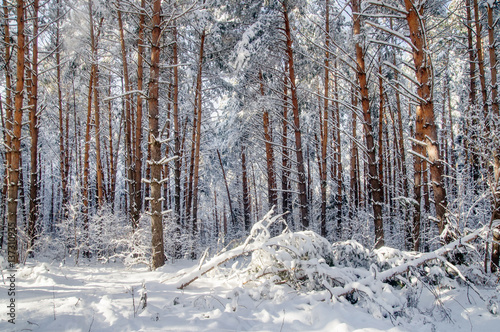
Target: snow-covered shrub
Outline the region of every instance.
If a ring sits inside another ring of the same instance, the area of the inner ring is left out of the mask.
[[[144,265],[149,266],[151,257],[151,241],[150,218],[143,215],[139,220],[137,229],[134,232],[131,225],[123,225],[123,229],[120,235],[110,240],[110,247],[114,248],[114,254],[109,258],[113,260],[117,259],[121,260],[126,267],[130,267],[138,265]]]
[[[337,242],[333,243],[331,247],[332,252],[333,256],[333,260],[332,265],[335,266],[352,267],[356,268],[360,267],[369,268],[370,264],[369,256],[370,254],[369,250],[364,247],[358,242],[354,240],[346,240],[348,241]]]
[[[329,242],[325,239],[311,231],[307,231],[291,233],[287,231],[280,235],[266,241],[264,245],[252,253],[251,261],[248,267],[250,273],[248,281],[266,276],[271,276],[275,282],[286,282],[296,287],[305,286],[310,289],[315,289],[321,286],[321,277],[317,277],[321,274],[321,265],[329,266],[333,264],[333,257]]]

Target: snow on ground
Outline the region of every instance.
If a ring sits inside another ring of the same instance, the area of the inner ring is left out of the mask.
[[[191,261],[178,261],[151,272],[145,268],[127,269],[118,264],[80,266],[43,263],[28,263],[16,271],[16,325],[9,323],[6,311],[8,280],[9,273],[4,270],[0,288],[1,308],[0,331],[197,331],[362,331],[366,332],[383,331],[500,331],[500,316],[491,314],[476,293],[465,287],[450,289],[428,289],[424,287],[418,295],[419,304],[399,315],[385,315],[375,307],[350,303],[343,297],[332,301],[327,291],[299,292],[286,285],[277,285],[270,282],[264,282],[258,285],[244,284],[235,277],[228,278],[216,269],[192,283],[182,291],[174,287],[173,277],[181,271],[197,264]],[[483,295],[492,296],[497,292],[493,289],[480,289]],[[146,308],[142,309],[141,295],[147,293]],[[438,300],[431,292],[439,292]]]

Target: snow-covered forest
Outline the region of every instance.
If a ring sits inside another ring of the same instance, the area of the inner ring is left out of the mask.
[[[500,4],[493,0],[37,0],[2,0],[0,56],[0,177],[0,263],[5,286],[13,274],[18,295],[6,296],[15,305],[16,327],[2,311],[0,327],[48,331],[65,330],[284,330],[458,330],[482,330],[500,327],[500,119],[497,74]],[[116,279],[115,289],[107,278]]]

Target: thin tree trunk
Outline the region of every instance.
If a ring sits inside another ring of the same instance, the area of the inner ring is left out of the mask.
[[[9,25],[9,11],[7,1],[3,0],[3,10],[4,40],[5,50],[4,57],[5,89],[6,93],[5,100],[5,119],[2,112],[2,127],[5,128],[4,132],[4,140],[7,148],[5,150],[5,172],[4,177],[2,180],[3,183],[2,194],[4,201],[2,205],[2,232],[0,235],[0,245],[3,249],[6,217],[5,219],[6,206],[8,202],[9,173],[10,163],[10,156],[11,138],[13,122],[12,88],[12,74],[10,66],[11,54],[11,39]]]
[[[159,134],[159,75],[161,28],[161,0],[154,0],[153,5],[152,28],[150,72],[149,93],[149,143],[151,152],[150,165],[150,177],[151,199],[150,203],[151,209],[152,237],[152,270],[164,265],[165,260],[164,249],[162,213],[162,204],[161,175],[162,171],[161,158],[161,146]]]
[[[281,184],[282,194],[282,213],[290,212],[284,216],[286,222],[290,225],[291,218],[290,217],[291,212],[290,187],[290,170],[291,166],[289,158],[288,139],[288,93],[287,78],[285,74],[283,85],[283,103],[282,138],[282,165]],[[288,66],[285,62],[285,73],[288,71]]]
[[[30,134],[31,138],[30,179],[30,205],[28,229],[28,246],[31,250],[35,243],[37,222],[39,212],[38,203],[38,194],[39,190],[38,175],[38,114],[37,116],[38,108],[38,31],[39,24],[38,20],[39,4],[39,0],[34,0],[33,5],[33,34],[32,63],[30,75],[31,80],[29,104],[30,108]]]
[[[356,112],[353,111],[352,114],[351,125],[352,123],[352,145],[351,149],[350,170],[350,180],[351,196],[351,200],[354,205],[351,209],[351,211],[357,211],[359,207],[359,198],[360,184],[358,178],[359,169],[358,156],[357,135],[357,117]],[[358,106],[357,97],[352,91],[352,103],[353,109],[357,109]],[[353,214],[351,212],[351,219],[353,218]]]
[[[321,135],[321,154],[320,169],[321,201],[320,232],[323,237],[327,237],[326,218],[327,196],[327,156],[328,138],[329,134],[328,129],[329,82],[329,62],[330,54],[329,50],[330,40],[329,4],[329,0],[325,0],[325,47],[324,70],[324,84],[323,117],[322,122],[323,120]]]
[[[198,70],[197,87],[197,101],[195,101],[197,104],[197,116],[196,139],[195,149],[194,172],[193,197],[193,212],[192,216],[193,234],[195,236],[197,235],[198,199],[199,170],[200,160],[201,134],[202,106],[202,72],[204,51],[205,33],[204,29],[201,36]]]
[[[137,88],[139,92],[137,95],[137,103],[135,127],[135,171],[135,190],[134,194],[135,204],[135,213],[138,214],[133,216],[137,227],[139,218],[143,205],[141,185],[142,183],[142,167],[143,169],[142,160],[143,156],[142,151],[143,129],[142,130],[143,107],[143,99],[140,92],[143,90],[143,78],[144,46],[145,40],[144,42],[145,10],[145,0],[141,0],[141,10],[138,35],[138,48],[137,71]]]
[[[342,195],[343,187],[343,179],[342,152],[340,116],[340,108],[338,100],[339,100],[338,77],[336,74],[334,77],[334,106],[335,112],[336,136],[335,134],[336,142],[335,144],[336,148],[336,163],[337,191],[337,197],[336,201],[337,205],[337,230],[338,238],[340,239],[342,232],[342,219],[343,193]],[[334,65],[335,70],[337,70],[337,58]]]
[[[488,26],[489,48],[491,79],[492,114],[495,119],[499,119],[499,106],[497,98],[497,71],[496,67],[497,63],[496,50],[496,43],[494,31],[493,9],[492,4],[488,2],[487,8],[488,12]],[[500,220],[500,190],[499,186],[500,172],[500,147],[495,147],[492,152],[493,156],[493,165],[492,169],[493,173],[491,177],[493,181],[492,214],[492,220]],[[500,226],[493,230],[493,238],[491,258],[490,268],[492,272],[496,272],[499,268],[500,256]],[[498,133],[498,126],[496,130]]]
[[[355,46],[356,50],[357,64],[357,74],[361,97],[362,106],[364,117],[364,127],[368,161],[368,175],[369,179],[368,186],[372,196],[372,206],[374,214],[375,238],[375,249],[384,246],[384,234],[382,214],[382,206],[383,202],[382,191],[383,189],[378,176],[376,158],[376,153],[373,134],[373,129],[369,98],[367,77],[365,69],[365,62],[363,49],[361,44],[358,41]],[[353,16],[353,30],[355,38],[359,37],[361,33],[361,23],[359,13],[360,11],[359,0],[352,0],[352,4]]]
[[[128,66],[127,56],[124,33],[121,10],[120,7],[120,0],[117,3],[117,10],[118,22],[120,37],[120,41],[122,61],[125,96],[125,148],[126,170],[129,195],[129,205],[131,221],[133,230],[137,229],[140,212],[137,208],[135,199],[137,188],[134,169],[135,164],[134,164],[132,148],[132,123],[130,86]],[[143,47],[139,40],[139,47]]]
[[[242,177],[242,183],[243,201],[244,223],[246,232],[250,232],[251,222],[251,199],[248,186],[248,180],[246,160],[246,148],[242,143],[241,148],[241,155]]]
[[[59,117],[59,140],[60,160],[60,164],[62,199],[62,216],[65,220],[67,216],[67,205],[69,196],[68,193],[68,179],[66,175],[66,162],[67,160],[66,155],[69,151],[65,150],[65,144],[64,140],[65,136],[64,131],[64,120],[63,111],[62,90],[61,65],[60,57],[61,49],[62,48],[60,37],[60,24],[58,19],[56,30],[56,56],[57,78],[58,101]],[[57,17],[61,16],[60,15],[60,0],[58,0]]]
[[[109,99],[108,106],[108,120],[109,142],[109,174],[110,172],[109,179],[110,177],[109,184],[109,189],[110,193],[109,198],[111,206],[113,212],[115,208],[115,201],[116,179],[116,170],[114,153],[113,136],[113,121],[112,103]],[[109,82],[108,95],[111,95],[111,76],[109,76]]]
[[[265,144],[266,158],[266,162],[268,190],[268,209],[270,209],[277,204],[276,176],[274,168],[274,156],[272,142],[271,130],[269,112],[266,108],[263,111],[263,127]],[[264,83],[262,71],[259,71],[260,92],[263,99],[265,95],[264,88]]]
[[[179,120],[179,107],[178,103],[179,93],[178,55],[177,34],[176,24],[174,21],[172,35],[173,33],[173,71],[174,75],[173,92],[173,110],[174,132],[174,158],[175,156],[174,165],[174,207],[176,227],[176,235],[175,256],[177,258],[181,258],[181,248],[180,239],[182,223],[181,214],[181,142]]]
[[[288,58],[288,63],[289,77],[291,92],[295,139],[296,155],[298,178],[298,196],[299,200],[301,225],[302,229],[309,229],[309,216],[307,196],[306,178],[302,148],[302,143],[298,101],[297,91],[295,78],[293,54],[291,33],[290,22],[289,22],[287,5],[286,0],[282,2],[285,26],[286,46],[286,51]]]
[[[232,202],[227,179],[224,167],[223,166],[222,160],[221,157],[219,150],[217,150],[217,153],[222,172],[228,198],[228,202],[231,216],[231,219],[233,226],[236,224],[236,220],[233,208],[232,207]],[[225,226],[225,235],[227,230]]]
[[[90,33],[91,41],[92,63],[93,68],[92,72],[94,76],[92,80],[93,84],[94,104],[95,136],[96,148],[96,166],[97,188],[97,207],[98,211],[102,207],[104,202],[103,185],[103,178],[101,157],[100,136],[100,123],[99,90],[98,92],[99,86],[98,77],[99,75],[98,62],[97,39],[95,38],[94,31],[92,7],[92,0],[89,0],[89,7]],[[103,19],[101,19],[98,29],[98,39],[99,37]]]
[[[482,25],[480,22],[479,15],[478,0],[473,0],[474,13],[476,38],[476,43],[477,61],[479,69],[479,76],[481,88],[481,92],[483,103],[483,113],[485,124],[484,122],[486,132],[489,132],[490,128],[489,118],[488,113],[488,104],[487,95],[486,78],[484,64],[484,59],[482,41]],[[410,1],[406,0],[404,1]]]
[[[378,131],[378,172],[379,182],[383,189],[387,189],[387,186],[384,185],[384,165],[383,132],[384,106],[385,108],[384,101],[384,94],[382,74],[382,67],[380,63],[379,68],[379,108]],[[381,191],[383,203],[388,203],[385,194],[384,196],[384,191]]]

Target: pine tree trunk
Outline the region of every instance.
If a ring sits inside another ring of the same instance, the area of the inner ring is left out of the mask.
[[[285,74],[283,86],[283,97],[282,134],[282,172],[281,176],[282,202],[282,213],[287,213],[284,218],[287,224],[291,226],[290,222],[291,220],[290,216],[291,212],[290,185],[290,169],[291,165],[289,160],[288,137],[288,90],[286,73],[288,70],[288,66],[285,61]]]
[[[245,231],[249,233],[251,226],[251,199],[248,186],[248,180],[246,160],[246,148],[242,143],[241,148],[241,157],[242,177],[242,181],[243,203],[244,221]]]
[[[108,117],[109,147],[109,192],[110,192],[109,196],[109,200],[111,204],[111,208],[114,213],[115,207],[115,201],[116,179],[116,167],[115,163],[113,138],[112,103],[109,99],[108,106]],[[108,95],[111,95],[111,75],[109,78],[109,82]]]
[[[173,110],[174,132],[174,157],[176,158],[174,161],[174,207],[176,227],[176,234],[175,257],[179,259],[181,256],[181,248],[180,239],[182,223],[181,214],[181,142],[179,120],[179,104],[178,106],[179,91],[178,56],[177,35],[176,23],[174,21],[172,35],[173,33],[173,70],[174,74],[173,93]]]
[[[140,212],[137,208],[135,198],[137,190],[137,185],[135,177],[134,166],[135,166],[132,149],[132,123],[130,86],[127,56],[124,33],[121,10],[120,7],[120,0],[117,3],[117,13],[119,30],[123,72],[124,87],[125,93],[125,148],[126,170],[129,195],[129,205],[131,221],[133,230],[137,229]],[[141,44],[138,45],[142,48]]]
[[[488,25],[489,47],[490,66],[491,76],[492,115],[495,119],[499,119],[499,106],[497,98],[497,71],[496,67],[497,63],[496,50],[496,43],[494,30],[493,9],[489,1],[487,5],[488,15]],[[500,220],[500,189],[499,185],[500,171],[500,147],[493,148],[493,166],[492,168],[493,174],[492,178],[494,183],[493,187],[494,191],[492,201],[492,220]],[[493,238],[491,258],[491,262],[490,266],[492,272],[496,272],[499,268],[500,254],[500,226],[493,230]],[[498,126],[496,130],[498,133]]]
[[[447,206],[446,191],[442,182],[443,166],[440,157],[435,119],[431,89],[432,82],[430,79],[432,70],[428,61],[426,39],[422,32],[426,28],[420,24],[420,18],[423,13],[423,4],[419,9],[418,14],[411,0],[405,0],[405,4],[407,12],[407,21],[409,28],[410,38],[415,49],[413,56],[416,76],[419,83],[417,90],[418,95],[422,100],[417,107],[417,117],[421,116],[423,123],[421,129],[417,127],[417,133],[421,131],[423,142],[425,142],[427,155],[430,162],[430,178],[433,188],[438,229],[441,236],[445,229],[446,221],[446,210]],[[444,242],[449,242],[451,239],[447,235]]]
[[[266,108],[263,111],[263,128],[265,145],[266,157],[266,161],[268,192],[268,209],[270,209],[277,204],[276,176],[274,168],[274,156],[272,144],[272,140],[270,122],[269,112]],[[259,71],[260,91],[262,98],[265,96],[264,87],[263,75],[261,71]]]
[[[488,113],[488,102],[487,95],[486,78],[484,64],[484,59],[482,41],[482,27],[479,16],[478,0],[473,0],[474,14],[476,38],[476,45],[477,61],[479,69],[479,75],[483,105],[483,115],[485,123],[484,122],[486,132],[489,132],[490,128],[489,118]],[[410,1],[406,0],[404,1]]]
[[[197,227],[198,209],[198,198],[199,172],[200,158],[201,136],[202,105],[202,78],[203,58],[204,54],[205,30],[203,30],[201,38],[198,69],[197,86],[197,115],[196,138],[195,150],[194,169],[193,199],[193,212],[192,216],[193,236],[197,236],[198,231]]]
[[[352,128],[352,145],[351,149],[350,170],[350,179],[351,199],[352,205],[350,210],[351,212],[350,217],[351,219],[355,216],[351,211],[357,211],[359,207],[359,198],[360,184],[358,178],[359,169],[358,156],[357,135],[357,117],[356,112],[353,111],[351,116],[352,116],[351,122]],[[353,109],[357,109],[358,106],[357,97],[352,91],[352,103]]]
[[[364,118],[365,142],[366,142],[368,162],[368,178],[369,176],[368,188],[372,196],[372,206],[374,214],[375,238],[375,249],[384,246],[384,234],[382,214],[382,206],[383,202],[382,191],[383,189],[378,176],[375,145],[374,143],[372,119],[370,109],[367,77],[365,69],[365,63],[362,45],[358,42],[355,46],[356,50],[357,68],[357,74],[361,97],[362,107]],[[361,31],[361,23],[359,14],[354,14],[353,14],[353,30],[355,38],[359,38]],[[352,0],[352,9],[354,13],[360,13],[359,0]]]
[[[336,161],[337,193],[336,204],[337,202],[337,231],[338,239],[342,238],[341,237],[342,231],[342,223],[343,189],[343,181],[342,150],[340,116],[339,96],[338,79],[338,75],[334,75],[334,102],[336,131],[336,135],[334,135],[336,140],[335,147],[336,145]],[[335,61],[335,69],[337,72],[337,64],[338,58]]]
[[[329,32],[330,34],[329,9],[329,0],[325,0],[325,48],[324,71],[324,98],[322,126],[321,139],[321,160],[320,164],[321,204],[320,229],[321,236],[327,237],[326,218],[327,194],[327,161],[328,133],[328,121],[329,89],[329,60],[330,56],[329,49],[330,39]]]
[[[420,251],[421,237],[421,229],[422,195],[422,186],[423,164],[423,160],[417,155],[422,155],[426,152],[421,144],[413,144],[413,151],[415,152],[413,166],[414,164],[414,189],[415,211],[413,217],[413,228],[412,233],[413,251]],[[421,108],[417,108],[416,113],[415,128],[414,136],[416,140],[421,142],[424,138],[422,133],[423,129],[423,120]],[[410,112],[411,114],[411,106],[409,106]]]
[[[282,1],[285,26],[286,46],[286,51],[288,58],[288,63],[289,77],[291,92],[295,139],[296,156],[298,176],[298,193],[300,212],[301,229],[309,229],[309,217],[307,195],[306,177],[304,163],[302,148],[302,142],[300,121],[297,91],[295,79],[294,65],[292,43],[290,23],[289,21],[286,1]]]
[[[92,7],[92,0],[89,0],[89,9],[90,31],[91,42],[92,64],[92,71],[93,76],[92,81],[93,85],[94,105],[95,134],[96,154],[96,166],[97,188],[97,209],[101,208],[104,202],[103,187],[103,180],[101,156],[100,137],[100,123],[99,90],[99,85],[98,78],[99,74],[98,61],[97,40],[99,37],[103,20],[103,17],[99,23],[97,39],[95,36],[94,29]]]
[[[149,143],[151,152],[150,161],[150,180],[151,195],[150,199],[152,231],[152,270],[164,265],[165,260],[164,249],[162,213],[162,204],[161,200],[162,196],[161,183],[162,165],[160,164],[161,158],[161,144],[159,140],[159,77],[161,22],[161,0],[154,0],[153,5],[151,47],[149,94]]]
[[[145,16],[144,12],[145,8],[145,0],[141,0],[141,10],[138,37],[138,48],[137,71],[137,89],[139,92],[137,95],[137,103],[135,127],[136,132],[135,135],[135,172],[134,176],[135,190],[134,194],[135,206],[134,212],[138,214],[133,216],[136,226],[138,226],[138,222],[143,205],[142,194],[142,167],[143,169],[142,160],[143,156],[142,151],[143,129],[142,130],[143,108],[143,99],[140,92],[143,90],[143,80],[144,42],[145,44],[144,36]]]
[[[2,111],[2,127],[6,129],[3,132],[4,140],[6,147],[11,147],[11,137],[13,121],[12,88],[12,74],[10,66],[11,54],[11,39],[9,25],[9,11],[7,1],[3,0],[3,15],[4,37],[4,45],[5,49],[4,58],[5,86],[5,118]],[[4,177],[2,180],[3,185],[2,190],[2,197],[4,200],[2,206],[2,230],[0,236],[0,247],[3,248],[5,229],[5,221],[9,217],[5,218],[6,206],[8,203],[8,198],[7,196],[9,184],[10,152],[9,149],[5,149],[5,172]]]
[[[25,70],[25,37],[24,33],[25,19],[24,0],[17,0],[17,7],[17,63],[15,99],[12,130],[10,159],[9,168],[8,208],[8,214],[7,218],[8,226],[8,263],[19,263],[17,223],[18,193],[19,187],[20,159],[21,135],[23,111],[24,76]]]
[[[57,82],[58,98],[59,120],[59,135],[60,169],[61,178],[62,212],[62,216],[65,220],[67,216],[67,205],[69,196],[68,193],[68,180],[66,172],[67,167],[66,166],[68,150],[66,150],[64,140],[65,136],[64,131],[64,120],[63,111],[62,90],[61,66],[60,55],[61,57],[60,25],[59,21],[57,21],[56,34],[56,52]],[[59,0],[57,10],[57,16],[60,17],[60,0]]]

